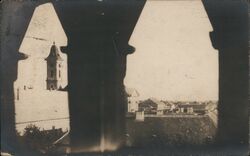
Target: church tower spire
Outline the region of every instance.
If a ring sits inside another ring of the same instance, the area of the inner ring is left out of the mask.
[[[53,44],[50,49],[50,52],[48,56],[45,60],[47,61],[47,80],[46,78],[47,85],[47,89],[50,90],[56,90],[62,88],[62,75],[61,70],[62,72],[62,66],[63,60],[60,55],[59,52],[59,51],[54,41]]]

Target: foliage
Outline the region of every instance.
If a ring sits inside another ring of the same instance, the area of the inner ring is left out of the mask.
[[[57,129],[53,128],[50,130],[42,130],[38,127],[35,125],[28,125],[25,129],[23,135],[17,134],[19,139],[19,144],[21,145],[21,149],[28,151],[32,151],[42,153],[49,153],[53,146],[53,142],[57,140],[59,138],[64,134],[62,130],[63,129]]]

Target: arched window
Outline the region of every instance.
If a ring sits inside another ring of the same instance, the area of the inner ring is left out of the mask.
[[[59,69],[59,79],[61,76],[61,71]]]

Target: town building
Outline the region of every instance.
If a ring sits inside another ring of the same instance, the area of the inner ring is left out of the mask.
[[[204,103],[199,104],[193,103],[195,104],[191,103],[184,103],[186,104],[182,104],[178,105],[179,111],[179,113],[196,114],[194,113],[199,114],[205,114],[209,111],[209,107],[207,106],[210,106]]]
[[[145,114],[155,114],[160,115],[164,114],[164,110],[166,110],[166,105],[165,103],[154,98],[149,98],[149,99],[144,101],[139,104],[139,110],[141,111],[145,111]]]
[[[138,111],[138,109],[139,99],[138,101],[139,94],[137,90],[133,88],[128,88],[126,87],[125,89],[127,97],[127,103],[128,109],[127,111],[131,113],[133,113],[137,111]]]

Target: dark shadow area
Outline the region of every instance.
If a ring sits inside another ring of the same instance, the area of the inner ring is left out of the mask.
[[[125,108],[126,102],[124,92],[123,80],[126,73],[126,56],[135,49],[127,44],[145,3],[145,0],[110,0],[98,1],[88,0],[84,1],[76,0],[65,0],[63,1],[53,1],[53,4],[68,38],[68,46],[61,49],[68,55],[68,66],[69,84],[67,88],[69,93],[69,99],[71,130],[70,136],[72,145],[76,151],[83,146],[86,148],[100,145],[102,135],[105,141],[115,146],[123,145],[125,125]],[[248,44],[248,14],[246,2],[229,0],[220,1],[212,0],[203,0],[204,5],[214,30],[210,35],[213,46],[219,50],[219,124],[217,138],[218,144],[222,145],[229,144],[247,144],[248,138]],[[6,151],[16,151],[15,124],[15,112],[13,84],[17,77],[18,60],[26,58],[18,52],[18,50],[27,28],[35,7],[48,1],[34,1],[22,2],[6,1],[2,4],[1,43],[1,150]],[[128,149],[130,153],[137,149]]]
[[[105,150],[113,150],[124,143],[125,125],[125,99],[123,81],[126,70],[126,58],[127,54],[133,52],[133,47],[129,46],[128,42],[146,0],[130,0],[126,1],[120,0],[95,1],[91,0],[81,1],[76,0],[70,1],[53,2],[54,6],[68,38],[68,46],[62,48],[62,51],[68,54],[68,72],[69,84],[68,84],[71,131],[70,135],[73,151],[89,151],[97,149],[102,143],[106,144]]]
[[[219,84],[218,127],[217,140],[218,144],[247,144],[248,142],[248,78],[248,11],[247,2],[243,1],[227,0],[222,1],[212,0],[202,0],[213,28],[213,32],[209,33],[213,47],[219,51]]]
[[[1,3],[1,151],[17,152],[17,144],[15,126],[15,114],[14,91],[13,87],[15,82],[17,78],[18,61],[26,58],[26,56],[18,51],[22,41],[35,7],[39,4],[35,3],[24,3],[22,4],[18,2],[10,1],[5,1]]]

